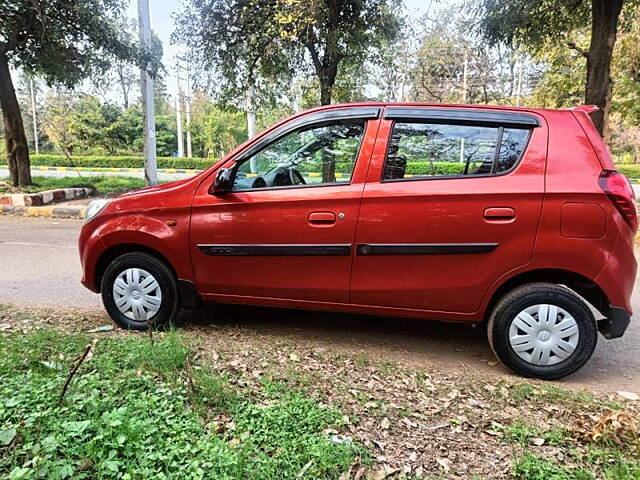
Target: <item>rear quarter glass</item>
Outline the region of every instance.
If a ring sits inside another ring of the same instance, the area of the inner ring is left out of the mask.
[[[603,169],[608,170],[614,170],[616,169],[615,165],[606,145],[593,123],[589,115],[585,111],[577,110],[572,110],[571,112],[574,116],[590,142]]]

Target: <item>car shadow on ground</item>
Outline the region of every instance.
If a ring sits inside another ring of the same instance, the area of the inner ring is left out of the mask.
[[[184,329],[201,331],[205,333],[220,327],[235,328],[274,340],[282,339],[312,347],[330,347],[339,351],[368,354],[370,357],[416,365],[445,366],[451,368],[495,369],[496,361],[486,339],[484,326],[474,327],[468,324],[439,322],[420,320],[325,312],[258,307],[210,304],[197,311],[186,312],[181,315],[179,323]]]

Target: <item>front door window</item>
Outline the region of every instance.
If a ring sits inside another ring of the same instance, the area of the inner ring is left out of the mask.
[[[364,121],[350,121],[314,126],[292,132],[282,137],[239,165],[234,182],[233,191],[241,191],[270,188],[340,184],[348,184],[351,179],[364,131]]]

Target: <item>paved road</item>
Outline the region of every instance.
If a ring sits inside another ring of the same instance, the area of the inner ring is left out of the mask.
[[[464,325],[453,325],[397,319],[385,319],[362,316],[236,307],[224,307],[215,309],[205,309],[187,317],[187,327],[215,322],[241,325],[262,334],[286,337],[294,341],[299,338],[350,350],[365,351],[372,355],[413,364],[504,375],[509,374],[500,366],[495,366],[493,357],[481,332]],[[77,220],[0,216],[0,303],[11,303],[28,306],[56,306],[70,308],[101,309],[100,297],[83,288],[79,282],[81,276],[76,241],[81,222]],[[568,384],[606,391],[628,390],[640,393],[640,321],[636,315],[624,338],[608,342],[601,337],[593,358],[581,371],[563,382]],[[635,311],[640,312],[640,289],[636,288],[634,299]]]

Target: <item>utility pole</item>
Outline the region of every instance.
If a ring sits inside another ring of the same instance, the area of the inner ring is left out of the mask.
[[[187,62],[187,69],[186,67],[187,75],[186,81],[187,83],[187,94],[185,107],[186,111],[186,129],[187,151],[187,157],[192,158],[192,149],[191,126],[191,102],[192,96],[190,80],[190,72],[189,65]]]
[[[462,98],[462,103],[466,103],[467,99],[467,87],[468,65],[468,53],[466,47],[464,51],[463,75]]]
[[[466,48],[464,50],[463,73],[462,99],[462,103],[466,103],[467,99],[467,87],[468,65],[468,52]],[[464,136],[460,140],[459,162],[464,164],[465,160],[464,153],[465,141]]]
[[[521,94],[522,88],[522,78],[523,74],[524,64],[525,63],[521,62],[520,65],[517,84],[516,95],[516,106],[520,105]]]
[[[250,139],[255,136],[256,124],[255,110],[254,106],[255,90],[253,83],[252,82],[248,89],[247,94],[247,118],[248,138]],[[257,169],[255,155],[250,158],[250,171],[253,173],[257,173]]]
[[[149,73],[147,65],[140,72],[141,93],[143,106],[144,124],[144,155],[145,177],[147,184],[154,185],[158,183],[156,149],[155,113],[154,102],[154,81]],[[149,6],[149,0],[138,0],[138,16],[139,38],[141,44],[147,52],[151,50],[151,36]]]
[[[184,147],[182,126],[181,109],[181,97],[182,95],[181,90],[179,85],[176,94],[176,120],[177,130],[178,152],[178,157],[180,158],[184,157]],[[179,77],[178,80],[179,83]]]
[[[33,77],[29,77],[30,85],[31,106],[32,112],[33,130],[35,150],[36,155],[39,154],[39,143],[37,126],[36,107],[34,88]]]

